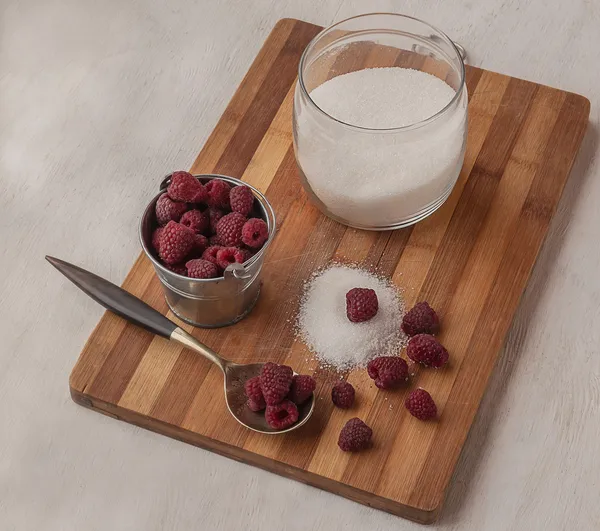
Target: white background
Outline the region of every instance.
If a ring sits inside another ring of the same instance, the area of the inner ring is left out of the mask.
[[[519,310],[506,347],[460,461],[438,529],[453,530],[596,530],[600,528],[600,207],[600,161],[597,154],[600,94],[600,3],[594,0],[450,0],[440,1],[264,0],[1,0],[0,5],[0,530],[307,530],[410,530],[422,527],[294,482],[107,418],[74,405],[68,395],[68,376],[83,344],[102,313],[101,308],[60,277],[42,258],[48,253],[72,260],[120,284],[139,252],[135,223],[161,176],[172,170],[190,166],[277,19],[295,16],[321,25],[366,11],[395,11],[417,16],[438,26],[467,48],[471,64],[583,94],[592,101],[590,127],[549,236]]]

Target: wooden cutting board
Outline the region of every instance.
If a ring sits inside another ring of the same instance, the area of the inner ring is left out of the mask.
[[[299,183],[292,146],[291,116],[294,85],[300,53],[321,28],[304,22],[285,19],[275,27],[190,171],[197,173],[220,173],[242,178],[265,192],[276,210],[279,230],[265,262],[263,293],[252,315],[233,327],[217,330],[193,330],[194,335],[224,356],[240,362],[268,360],[290,364],[299,372],[316,374],[319,398],[313,419],[300,431],[280,437],[259,435],[243,428],[228,415],[223,397],[221,372],[203,358],[131,325],[110,313],[105,314],[86,344],[70,378],[71,395],[77,403],[140,426],[310,484],[401,516],[428,524],[437,518],[451,476],[563,189],[587,125],[589,102],[581,96],[468,66],[469,134],[464,166],[455,189],[440,211],[410,229],[379,233],[349,229],[323,216],[310,204]],[[358,405],[350,411],[334,409],[329,398],[331,383],[338,377],[316,367],[302,344],[295,341],[292,324],[302,283],[312,271],[335,258],[357,262],[388,275],[403,289],[407,306],[424,299],[439,311],[443,324],[441,339],[451,353],[451,365],[442,371],[417,370],[409,388],[420,386],[432,392],[441,413],[439,421],[423,423],[408,415],[402,406],[407,390],[384,392],[375,387],[363,369],[347,375],[357,390]],[[142,254],[125,280],[123,287],[169,316],[152,264]],[[342,425],[356,415],[374,428],[374,448],[354,456],[340,451],[335,443]]]

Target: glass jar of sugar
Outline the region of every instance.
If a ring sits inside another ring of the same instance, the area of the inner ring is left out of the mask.
[[[381,230],[401,228],[418,222],[438,209],[450,194],[460,173],[464,157],[467,127],[467,95],[464,64],[459,50],[444,33],[424,22],[407,16],[392,14],[369,14],[347,19],[326,29],[313,39],[302,56],[294,101],[293,124],[295,153],[303,185],[310,196],[325,214],[344,224],[362,229]]]

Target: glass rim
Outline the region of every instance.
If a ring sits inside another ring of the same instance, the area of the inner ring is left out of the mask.
[[[366,132],[395,132],[408,131],[422,127],[435,121],[446,113],[458,100],[461,97],[466,85],[466,74],[464,61],[460,52],[452,40],[443,31],[432,25],[418,18],[398,13],[384,12],[373,12],[352,16],[335,23],[325,28],[314,37],[309,43],[305,49],[301,57],[298,68],[298,83],[303,94],[314,108],[328,118],[338,123],[343,126],[356,130]],[[352,20],[371,17],[373,16],[389,16],[412,20],[421,23],[437,33],[454,51],[459,62],[459,68],[460,80],[459,87],[451,100],[441,109],[434,114],[423,120],[408,125],[388,128],[374,128],[355,125],[336,118],[325,111],[311,98],[310,94],[306,88],[304,81],[303,71],[308,54],[313,49],[316,44],[326,33],[340,25]]]

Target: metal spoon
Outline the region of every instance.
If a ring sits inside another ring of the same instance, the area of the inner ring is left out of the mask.
[[[244,382],[260,373],[263,363],[245,364],[238,364],[223,358],[163,315],[133,295],[108,281],[92,273],[74,265],[53,257],[46,256],[46,260],[78,287],[93,299],[109,310],[130,322],[164,338],[177,342],[203,356],[217,365],[224,374],[224,389],[227,406],[230,412],[239,423],[256,432],[267,434],[280,434],[289,432],[298,428],[307,422],[314,410],[314,395],[302,405],[298,406],[299,418],[295,424],[284,430],[275,430],[268,425],[263,414],[252,412],[246,405],[246,397],[244,391]]]

